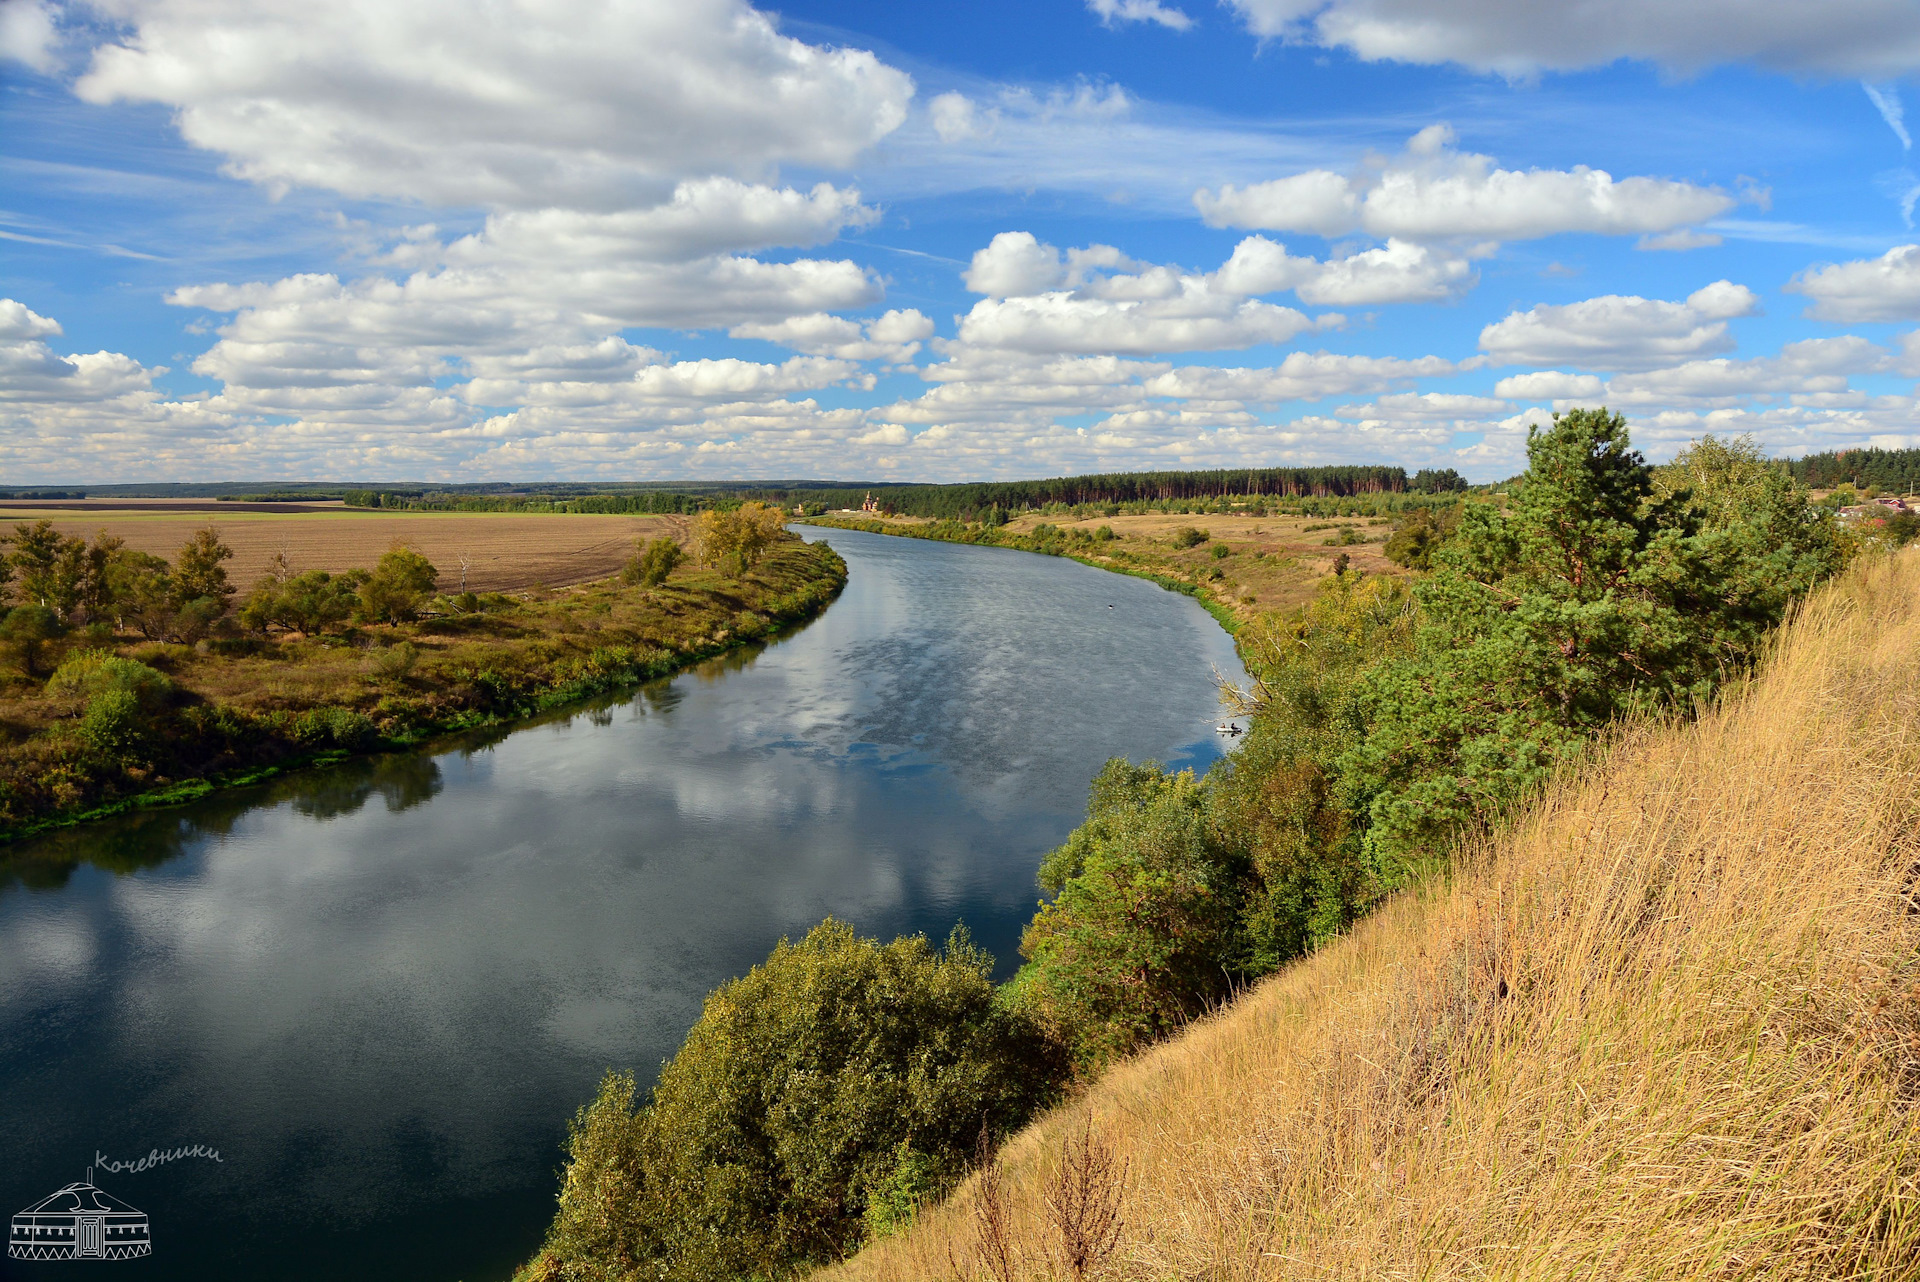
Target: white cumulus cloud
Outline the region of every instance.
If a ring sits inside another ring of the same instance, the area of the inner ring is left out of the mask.
[[[729,331],[732,337],[760,339],[780,344],[808,354],[854,361],[880,360],[898,364],[909,362],[935,330],[932,320],[916,310],[892,310],[862,326],[858,321],[821,312],[785,319],[776,323],[749,323],[735,326]]]
[[[1193,19],[1182,10],[1164,5],[1157,0],[1086,0],[1088,9],[1109,26],[1125,22],[1148,22],[1183,31],[1193,27]]]
[[[1495,363],[1545,366],[1565,363],[1612,369],[1642,369],[1727,350],[1734,345],[1726,321],[1756,313],[1760,300],[1746,287],[1722,280],[1697,290],[1681,303],[1634,296],[1608,295],[1566,305],[1538,305],[1525,312],[1515,312],[1482,330],[1479,344]]]
[[[0,6],[0,61],[16,61],[43,73],[52,72],[57,66],[55,50],[58,38],[52,6],[43,0],[5,0]]]
[[[1392,303],[1444,301],[1458,296],[1475,285],[1477,277],[1466,258],[1391,237],[1384,247],[1365,250],[1323,263],[1313,278],[1295,287],[1295,292],[1305,302],[1318,305],[1357,306]]]
[[[948,92],[935,97],[928,103],[928,115],[936,135],[943,144],[983,139],[992,135],[997,124],[997,113],[991,109],[981,109],[973,100],[958,92]]]
[[[1338,318],[1322,317],[1318,322],[1293,309],[1196,287],[1167,298],[1117,301],[1060,291],[1026,297],[980,300],[961,321],[959,339],[969,345],[1034,352],[1069,353],[1113,352],[1142,355],[1167,352],[1232,349],[1285,342],[1320,325],[1337,322]]]
[[[1570,170],[1535,169],[1520,171],[1497,168],[1492,157],[1456,150],[1451,128],[1436,124],[1414,135],[1403,155],[1348,176],[1321,169],[1257,184],[1197,190],[1193,203],[1212,226],[1300,231],[1331,237],[1357,232],[1416,240],[1475,237],[1499,240],[1529,239],[1569,232],[1632,234],[1665,232],[1724,213],[1736,203],[1725,192],[1678,181],[1645,177],[1614,178],[1605,171],[1580,166]]]
[[[1494,390],[1496,395],[1507,399],[1540,401],[1586,399],[1600,397],[1606,389],[1602,379],[1592,374],[1571,374],[1560,371],[1539,371],[1504,378],[1496,382]]]
[[[1920,320],[1920,245],[1910,244],[1892,248],[1879,258],[1818,265],[1799,273],[1784,288],[1803,295],[1812,300],[1806,314],[1816,319],[1845,322]]]
[[[1456,63],[1472,69],[1514,76],[1606,66],[1621,59],[1644,60],[1673,70],[1691,71],[1719,64],[1743,63],[1790,72],[1889,79],[1920,68],[1920,25],[1908,0],[1837,0],[1819,5],[1793,0],[1609,0],[1605,3],[1540,3],[1528,0],[1228,0],[1255,34],[1349,50],[1360,58],[1427,64]]]
[[[1113,246],[1099,244],[1062,251],[1027,232],[1002,232],[974,256],[963,277],[969,289],[995,300],[1037,296],[1052,291],[1068,291],[1080,298],[1124,302],[1170,302],[1179,297],[1230,299],[1290,291],[1309,304],[1335,306],[1442,301],[1469,290],[1477,279],[1466,256],[1391,238],[1385,246],[1325,260],[1290,254],[1284,245],[1262,236],[1245,237],[1222,266],[1211,274],[1192,273],[1176,267],[1137,262]]]
[[[63,332],[57,321],[34,312],[24,304],[10,298],[0,298],[0,342],[15,342],[57,336]]]
[[[1417,378],[1442,376],[1456,372],[1454,363],[1436,356],[1405,358],[1293,352],[1273,367],[1183,366],[1145,380],[1144,389],[1149,395],[1234,407],[1318,400],[1329,396],[1373,393]]]
[[[479,9],[450,0],[334,0],[326,4],[261,4],[248,0],[102,0],[127,34],[97,49],[76,90],[89,102],[162,102],[189,143],[223,154],[233,174],[272,187],[315,186],[355,196],[416,199],[432,204],[521,208],[556,205],[605,210],[658,201],[681,180],[719,174],[761,181],[783,162],[841,169],[906,120],[912,79],[864,50],[815,46],[780,34],[772,18],[740,0],[564,0]]]

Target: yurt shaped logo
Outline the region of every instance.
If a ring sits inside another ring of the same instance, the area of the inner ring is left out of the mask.
[[[12,1217],[8,1253],[11,1258],[33,1261],[86,1259],[111,1261],[137,1258],[151,1254],[151,1237],[148,1216],[86,1181],[71,1183]]]

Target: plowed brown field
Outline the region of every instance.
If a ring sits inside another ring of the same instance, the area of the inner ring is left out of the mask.
[[[326,506],[214,504],[203,501],[91,501],[58,505],[0,504],[0,534],[10,534],[13,523],[48,518],[64,533],[91,538],[100,529],[124,539],[131,548],[172,559],[194,530],[212,525],[236,554],[227,566],[230,579],[244,591],[263,574],[275,553],[284,550],[295,571],[318,568],[330,571],[369,567],[397,541],[412,547],[438,566],[442,591],[460,590],[463,557],[467,559],[466,587],[475,591],[510,591],[537,584],[559,587],[605,577],[618,571],[633,549],[635,539],[671,534],[684,540],[688,522],[680,517],[490,513],[394,512]]]

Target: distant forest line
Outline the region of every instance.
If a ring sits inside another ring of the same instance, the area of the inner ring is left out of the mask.
[[[416,482],[179,483],[0,490],[0,499],[205,498],[252,502],[338,500],[357,507],[455,511],[542,511],[621,514],[686,514],[752,500],[823,510],[859,507],[870,494],[888,514],[967,520],[992,513],[1118,505],[1162,508],[1171,504],[1218,504],[1250,499],[1347,499],[1406,494],[1446,493],[1470,488],[1453,469],[1409,472],[1398,466],[1342,465],[1338,466],[1124,472],[1001,482],[926,483],[805,479],[779,480],[639,482],[502,482],[455,484]],[[1901,493],[1920,490],[1920,449],[1856,448],[1775,461],[1801,483],[1820,490],[1844,484]],[[1500,489],[1505,483],[1471,488]]]

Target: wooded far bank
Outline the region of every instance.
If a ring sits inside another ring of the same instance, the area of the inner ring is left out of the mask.
[[[807,545],[785,532],[779,512],[753,505],[700,515],[688,548],[665,536],[636,547],[620,575],[571,589],[494,593],[448,591],[438,566],[396,544],[370,569],[335,573],[280,563],[243,593],[226,579],[228,552],[213,529],[196,531],[172,561],[127,549],[103,534],[90,541],[62,535],[46,522],[15,527],[0,565],[0,590],[12,598],[0,626],[0,841],[127,808],[183,800],[288,769],[413,744],[446,732],[500,724],[656,677],[777,633],[820,612],[845,585],[845,563],[825,544]]]

